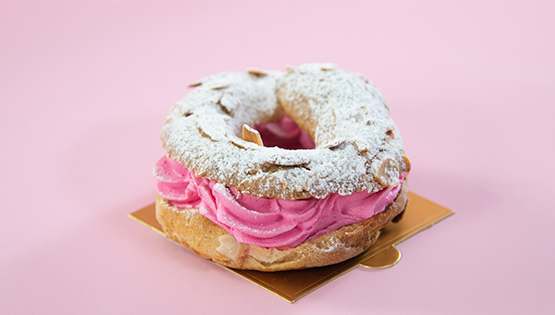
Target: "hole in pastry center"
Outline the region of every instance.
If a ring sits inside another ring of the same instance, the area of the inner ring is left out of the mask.
[[[293,150],[304,149],[315,149],[315,144],[313,140],[306,132],[299,128],[293,119],[288,116],[284,116],[280,120],[263,124],[257,125],[253,128],[259,132],[265,147],[276,147]]]

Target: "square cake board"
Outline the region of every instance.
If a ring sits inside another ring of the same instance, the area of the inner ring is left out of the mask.
[[[221,266],[246,279],[291,303],[310,293],[320,287],[345,274],[358,266],[374,269],[388,268],[394,265],[400,260],[401,254],[395,246],[414,235],[455,213],[451,210],[446,208],[416,194],[409,191],[410,200],[401,220],[396,223],[391,223],[381,230],[380,237],[370,248],[361,254],[344,262],[329,266],[290,271],[266,272],[247,270],[239,270]],[[156,218],[154,203],[127,215],[132,219],[143,224],[164,236],[162,229]]]

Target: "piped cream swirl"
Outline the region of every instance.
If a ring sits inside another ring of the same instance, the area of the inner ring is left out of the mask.
[[[177,208],[198,208],[200,213],[233,235],[239,242],[264,247],[289,248],[353,223],[361,222],[383,211],[387,205],[393,201],[399,192],[401,185],[395,187],[388,187],[376,193],[359,192],[346,196],[332,194],[322,199],[312,198],[299,200],[267,199],[239,193],[233,188],[229,188],[208,179],[199,177],[179,163],[163,156],[156,165],[154,171],[157,182],[158,194]],[[404,174],[400,179],[402,185]]]

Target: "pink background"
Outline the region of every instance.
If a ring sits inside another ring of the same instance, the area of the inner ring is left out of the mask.
[[[348,313],[407,314],[532,314],[553,312],[555,291],[554,214],[553,210],[555,110],[555,3],[543,2],[252,2],[223,2],[198,3],[88,2],[0,3],[0,136],[2,145],[0,190],[3,202],[0,224],[0,314],[122,314],[224,313],[306,314]],[[360,72],[374,82],[388,99],[414,166],[410,178],[411,190],[456,211],[456,215],[398,246],[404,256],[397,266],[376,272],[359,268],[291,305],[226,270],[207,262],[126,217],[131,212],[153,202],[155,195],[152,166],[163,153],[158,134],[170,106],[188,92],[187,83],[221,71],[241,71],[249,67],[282,70],[285,66],[317,61],[338,63],[344,69]]]

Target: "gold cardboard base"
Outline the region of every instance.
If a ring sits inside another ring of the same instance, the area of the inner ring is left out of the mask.
[[[402,218],[398,223],[391,223],[381,230],[380,238],[366,251],[358,256],[344,262],[330,266],[291,271],[265,272],[246,270],[238,270],[224,267],[259,286],[292,303],[327,283],[359,266],[374,269],[380,269],[393,266],[400,260],[401,254],[395,246],[403,241],[455,213],[454,212],[416,194],[409,192],[410,201]],[[156,219],[154,203],[128,215],[132,219],[143,224],[157,232],[163,235],[162,228]]]

